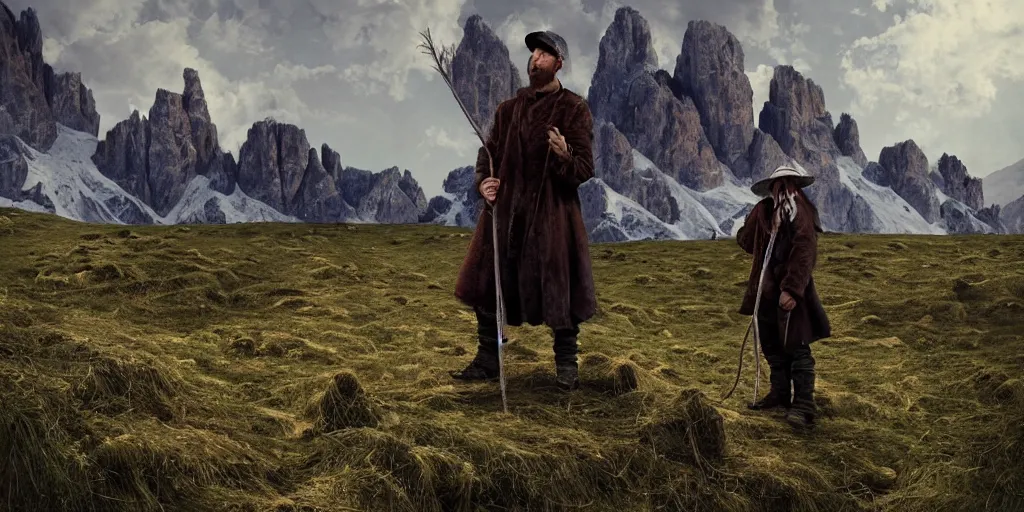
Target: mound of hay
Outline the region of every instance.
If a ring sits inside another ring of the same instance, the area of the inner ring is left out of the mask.
[[[649,382],[650,378],[635,362],[627,359],[614,359],[604,354],[594,353],[583,357],[581,363],[584,383],[589,387],[619,395],[635,391],[641,387],[642,383]]]
[[[703,466],[705,461],[720,462],[726,453],[726,437],[723,417],[713,406],[709,405],[706,396],[697,389],[688,389],[683,391],[668,407],[658,413],[654,419],[640,430],[640,441],[652,447],[660,454],[671,460]]]
[[[479,504],[473,493],[480,491],[479,480],[473,466],[451,453],[436,447],[416,446],[390,433],[365,428],[336,432],[318,439],[311,454],[299,470],[314,475],[323,475],[318,498],[329,498],[332,503],[365,510],[411,511],[471,510],[471,504]]]
[[[973,282],[966,277],[955,279],[952,290],[957,299],[962,302],[989,300],[1004,297],[1011,297],[1015,299],[1024,299],[1024,276],[1007,276],[988,279],[981,281]]]
[[[103,355],[90,363],[87,375],[78,385],[75,393],[85,406],[110,415],[119,414],[135,410],[150,413],[165,422],[174,418],[175,414],[170,400],[177,395],[181,383],[180,376],[154,359],[136,354]]]
[[[5,216],[0,216],[0,235],[13,235],[15,232],[14,227],[14,223],[9,217]]]
[[[0,370],[0,447],[5,459],[0,466],[0,481],[4,482],[1,503],[5,510],[71,510],[90,501],[88,476],[86,472],[85,459],[77,449],[79,441],[92,435],[74,406],[70,403],[67,391],[62,383],[37,374],[26,374],[3,365]]]
[[[307,340],[286,334],[273,333],[267,335],[265,340],[256,350],[254,354],[261,357],[282,357],[295,358],[303,360],[316,360],[330,363],[333,359],[333,355],[328,351],[312,346]],[[244,350],[245,346],[239,346],[238,349]]]
[[[307,409],[306,416],[313,421],[313,433],[326,433],[350,428],[367,427],[376,427],[379,423],[380,414],[378,408],[370,399],[354,374],[346,371],[335,375],[328,384],[325,390],[317,395]]]
[[[92,453],[96,466],[102,473],[100,494],[117,504],[117,510],[165,510],[169,503],[184,510],[200,510],[209,503],[210,494],[232,489],[257,493],[267,493],[269,489],[266,479],[271,470],[269,462],[249,447],[222,435],[192,428],[174,429],[147,422],[134,427],[135,432],[107,439]]]

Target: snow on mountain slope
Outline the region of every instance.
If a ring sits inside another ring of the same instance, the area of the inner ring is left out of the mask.
[[[984,205],[989,206],[995,204],[1003,206],[1019,198],[1024,196],[1024,159],[993,173],[982,178]]]
[[[299,219],[282,214],[268,205],[248,196],[236,185],[231,195],[224,195],[210,188],[209,179],[204,176],[197,176],[189,185],[179,203],[165,217],[158,219],[161,224],[223,223],[228,224],[251,222],[300,222]]]
[[[881,186],[870,181],[863,177],[863,170],[852,158],[844,156],[837,159],[841,183],[858,196],[864,199],[871,208],[873,215],[874,232],[889,234],[944,234],[945,230],[941,226],[929,223],[905,200],[890,188]]]
[[[167,216],[159,216],[149,206],[126,192],[114,182],[101,174],[91,159],[98,142],[97,137],[58,124],[58,139],[46,154],[23,145],[29,170],[23,190],[28,191],[38,186],[41,194],[53,204],[52,212],[60,216],[85,222],[123,224],[174,224],[196,222],[221,222],[225,223],[271,221],[276,222],[298,222],[298,219],[283,215],[268,206],[245,195],[237,187],[229,197],[209,188],[207,178],[201,176],[192,181],[182,199]],[[51,211],[45,207],[30,201],[15,202],[5,199],[0,204],[32,211]]]
[[[724,186],[714,190],[719,192],[712,195],[711,191],[703,193],[694,191],[682,185],[659,169],[654,163],[637,150],[633,148],[632,155],[635,170],[661,181],[667,185],[679,209],[679,220],[672,225],[675,231],[679,232],[684,239],[706,239],[713,233],[717,236],[725,235],[720,226],[721,222],[744,207],[741,203],[734,201],[732,195],[735,191]]]
[[[596,177],[589,180],[580,187],[580,194],[584,216],[591,239],[596,242],[612,242],[666,239],[688,239],[687,235],[675,226],[666,224],[633,200],[618,193],[602,180]]]
[[[992,227],[976,217],[972,209],[961,201],[951,198],[936,188],[936,193],[944,217],[939,223],[942,227],[944,233],[956,233],[960,232],[975,233],[983,233],[987,234],[995,231]],[[958,228],[963,231],[958,231]]]

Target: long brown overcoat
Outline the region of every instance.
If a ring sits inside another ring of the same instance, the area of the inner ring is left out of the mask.
[[[497,213],[499,258],[507,324],[517,326],[524,322],[534,325],[545,324],[554,329],[567,328],[591,318],[596,313],[596,300],[587,232],[583,219],[577,188],[593,176],[592,134],[593,120],[589,107],[582,97],[562,87],[553,92],[541,93],[527,87],[498,106],[486,145],[494,159],[494,172],[500,183],[494,208],[486,206],[481,212],[455,287],[455,296],[464,303],[494,313],[496,306],[491,215]],[[571,159],[563,161],[549,148],[547,131],[556,126],[572,150]],[[490,174],[487,151],[481,146],[476,163],[476,189]]]
[[[787,220],[782,222],[777,235],[769,268],[766,272],[762,291],[761,308],[777,308],[782,291],[788,291],[797,303],[791,313],[787,347],[793,347],[831,336],[830,324],[817,292],[812,274],[817,262],[817,235],[821,230],[816,213],[803,199],[797,199],[797,218],[791,222]],[[747,286],[739,313],[746,315],[753,314],[763,259],[769,242],[773,200],[767,197],[755,205],[737,234],[737,242],[753,259]]]

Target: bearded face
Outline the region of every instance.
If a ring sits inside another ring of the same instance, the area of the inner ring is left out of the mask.
[[[530,61],[528,73],[531,87],[537,89],[545,86],[551,83],[554,79],[556,73],[561,66],[560,60],[550,53],[539,48],[534,51]]]

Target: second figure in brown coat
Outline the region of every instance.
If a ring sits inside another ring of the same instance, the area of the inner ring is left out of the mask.
[[[817,236],[822,230],[817,210],[801,189],[813,183],[814,178],[787,167],[780,167],[769,177],[755,184],[751,190],[765,198],[755,205],[737,234],[737,243],[754,257],[740,314],[757,315],[761,347],[770,369],[770,390],[768,396],[750,405],[752,409],[786,408],[786,419],[796,427],[807,427],[813,423],[816,410],[814,401],[815,375],[815,360],[811,353],[811,342],[831,336],[830,323],[819,299],[812,274],[817,258]],[[774,224],[777,228],[777,233],[762,284],[759,312],[754,311],[763,264]]]

